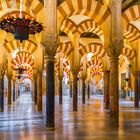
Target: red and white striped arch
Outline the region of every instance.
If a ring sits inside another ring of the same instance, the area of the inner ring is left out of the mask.
[[[22,11],[23,17],[27,17],[31,18],[34,17],[32,18],[37,18],[39,22],[43,23],[43,26],[47,25],[46,24],[46,19],[41,15],[46,15],[46,11],[44,7],[40,1],[38,0],[22,0]],[[7,17],[7,15],[9,12],[9,8],[11,8],[13,3],[13,0],[0,0],[0,11],[2,14],[1,13],[1,18]],[[20,0],[15,0],[15,2],[12,9],[11,10],[12,17],[13,16],[19,17],[20,9]]]
[[[100,25],[109,17],[110,13],[110,11],[108,7],[104,2],[104,4],[99,1],[95,0],[67,0],[65,1],[61,4],[59,5],[57,9],[58,21],[58,27],[59,29],[61,25],[64,20],[69,17],[75,15],[84,15],[89,17],[94,20],[95,20],[95,22],[99,25]]]
[[[65,20],[64,20],[60,28],[60,31],[64,32],[68,35],[70,33],[74,35],[77,34],[78,34],[80,37],[82,33],[86,32],[90,32],[96,34],[102,41],[104,44],[104,37],[103,32],[99,26],[98,26],[96,22],[90,19],[85,20],[80,23],[76,25],[71,19],[67,19]]]
[[[5,43],[3,44],[4,48],[9,52],[7,53],[10,53],[15,50],[16,50],[17,48],[18,50],[21,45],[19,41],[17,40],[13,40],[9,42],[5,40]],[[23,42],[22,45],[22,50],[25,51],[32,53],[34,53],[35,52],[37,48],[37,44],[30,40],[27,40]]]
[[[123,15],[123,20],[126,25],[130,23],[131,21],[135,21],[140,19],[140,5],[136,5],[132,6],[123,12],[122,17]]]
[[[106,54],[107,56],[107,54],[103,46],[102,45],[102,44],[97,43],[93,43],[85,46],[80,44],[80,48],[79,49],[80,53],[82,56],[88,53],[94,53],[94,55],[99,55],[97,56],[101,58],[104,57]]]
[[[67,57],[71,54],[73,50],[73,46],[71,42],[65,42],[63,43],[64,42],[60,43],[60,44],[57,50],[57,53],[61,52],[65,54]]]
[[[35,66],[34,65],[34,60],[31,54],[31,53],[23,51],[21,52],[19,52],[17,53],[15,58],[12,58],[11,65],[12,68],[15,68],[19,65],[26,65],[26,64],[30,66],[31,67]]]
[[[140,22],[140,5],[135,5],[133,6],[132,6],[123,12],[122,17],[123,15],[123,21],[125,29],[124,30],[124,37],[125,37],[131,42],[136,40],[140,37],[139,30],[140,29],[138,29],[133,25],[131,23],[132,21],[136,21],[139,20]]]
[[[124,55],[130,60],[134,59],[136,56],[136,54],[134,50],[127,47],[125,47],[122,49],[122,53],[120,54]]]
[[[99,68],[97,69],[102,71],[103,69],[103,63],[101,59],[97,56],[93,56],[91,60],[86,62],[86,67],[89,68],[94,69],[95,68]],[[83,69],[83,63],[81,63],[80,66],[80,71],[84,70]]]
[[[101,79],[102,79],[104,74],[103,75],[103,70],[98,67],[93,67],[95,68],[90,68],[90,71],[91,77],[99,76],[100,78]]]
[[[137,27],[132,24],[128,24],[124,32],[124,37],[131,42],[132,42],[140,38],[140,31]]]

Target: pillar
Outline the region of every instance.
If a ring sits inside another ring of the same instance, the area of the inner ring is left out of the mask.
[[[134,96],[134,105],[135,107],[139,107],[139,103],[140,91],[140,70],[136,70],[138,71],[135,71],[135,77],[134,75],[135,81],[135,88],[134,91],[135,89]]]
[[[55,108],[54,110],[55,104],[55,83],[54,79],[55,81],[54,76],[54,57],[52,56],[53,57],[48,57],[46,61],[46,124],[47,130],[54,130],[55,128]]]
[[[85,83],[85,78],[82,78],[82,103],[85,104],[85,86],[86,88]]]
[[[18,83],[18,98],[20,95],[20,83]]]
[[[2,74],[0,77],[0,112],[3,112],[4,110],[4,76]]]
[[[37,78],[37,109],[38,111],[42,111],[42,71],[38,71]]]
[[[73,74],[73,111],[77,111],[78,103],[78,79],[77,74]]]
[[[118,56],[111,56],[110,59],[110,67],[111,65],[110,70],[110,92],[109,90],[110,94],[110,116],[112,125],[117,126],[118,126],[119,120],[119,93],[118,82],[119,84],[118,77]]]
[[[105,109],[109,109],[109,78],[110,72],[109,71],[105,71],[104,74],[104,100],[105,106],[104,107]]]
[[[73,89],[72,85],[73,81],[71,79],[69,83],[70,85],[70,98],[72,98],[72,89]]]
[[[45,0],[44,3],[46,11],[47,20],[47,24],[46,37],[45,35],[43,40],[42,38],[42,43],[41,43],[44,47],[46,51],[46,124],[47,130],[49,130],[50,131],[55,129],[55,94],[55,87],[54,70],[54,58],[56,51],[57,48],[59,44],[57,36],[57,23],[56,25],[57,17],[57,1],[55,0]]]
[[[122,0],[111,0],[110,4],[111,16],[111,33],[110,46],[108,48],[108,53],[110,57],[110,91],[110,121],[112,126],[118,126],[119,124],[119,89],[118,82],[119,84],[118,69],[118,65],[119,57],[122,51],[123,45],[124,47],[123,39],[124,39],[123,35],[122,18]]]
[[[16,93],[16,100],[18,97],[18,83],[16,81],[15,85]]]
[[[88,81],[87,84],[87,96],[89,100],[90,98],[90,81]]]
[[[11,105],[12,101],[11,99],[12,95],[11,86],[11,82],[12,76],[8,76],[8,105]]]
[[[16,87],[15,83],[16,85],[16,80],[13,80],[13,102],[17,101],[16,100],[16,88],[15,85]]]
[[[63,101],[63,96],[62,87],[62,83],[63,77],[61,76],[57,77],[59,78],[59,104],[62,105]]]
[[[37,105],[37,76],[34,76],[33,84],[33,88],[34,90],[33,89],[34,99],[34,104]]]

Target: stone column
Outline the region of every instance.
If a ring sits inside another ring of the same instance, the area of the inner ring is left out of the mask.
[[[47,57],[46,66],[46,124],[47,130],[54,130],[55,128],[55,107],[54,109],[55,105],[55,83],[54,79],[55,81],[54,76],[54,55],[50,56]]]
[[[49,36],[51,37],[46,37],[48,38],[46,44],[42,45],[45,47],[46,53],[46,126],[48,131],[51,131],[55,129],[55,82],[54,71],[55,73],[54,66],[54,59],[56,58],[54,58],[56,51],[57,48],[59,44],[57,43],[59,43],[56,36]]]
[[[136,70],[135,73],[135,77],[134,75],[135,81],[135,86],[134,99],[134,105],[135,107],[139,107],[139,103],[140,91],[140,70]]]
[[[70,85],[70,97],[71,99],[73,94],[72,93],[73,88],[72,85],[73,81],[71,79],[69,83]]]
[[[37,105],[37,76],[32,77],[34,78],[33,83],[33,87],[34,91],[33,89],[34,101],[35,105]]]
[[[20,95],[20,83],[18,83],[18,98]]]
[[[16,85],[16,80],[13,80],[13,102],[17,101],[16,100],[16,88],[15,85],[16,87],[15,83]]]
[[[109,92],[109,78],[110,72],[109,71],[105,71],[104,74],[104,100],[105,104],[104,108],[107,109],[109,109],[109,95],[110,97]]]
[[[108,53],[110,57],[110,117],[111,121],[110,121],[112,126],[118,126],[119,124],[119,89],[118,82],[119,84],[118,71],[118,67],[119,55],[121,54],[123,46],[124,46],[123,41],[123,35],[122,18],[122,0],[111,0],[110,4],[111,16],[111,34],[110,45],[108,51]]]
[[[59,104],[62,105],[63,101],[63,96],[62,87],[62,83],[63,77],[61,76],[57,77],[59,78]]]
[[[0,75],[0,112],[3,112],[4,110],[4,76],[2,75]]]
[[[37,107],[38,111],[42,111],[42,71],[38,71],[37,78]]]
[[[83,78],[81,79],[82,81],[82,103],[85,104],[85,89],[86,85],[85,84],[85,79],[87,78]]]
[[[119,84],[118,77],[118,56],[115,56],[115,54],[111,56],[110,59],[110,67],[111,65],[110,70],[110,92],[109,90],[110,94],[110,114],[111,122],[113,126],[118,126],[119,122],[119,93],[118,82]]]
[[[8,76],[8,105],[11,105],[12,101],[11,99],[12,95],[11,86],[11,82],[12,76]]]
[[[77,74],[73,74],[73,111],[77,111],[78,101],[78,79]]]
[[[88,81],[87,84],[87,96],[89,100],[90,98],[90,81]]]
[[[44,3],[46,11],[47,19],[47,25],[46,34],[43,39],[42,37],[42,42],[41,42],[44,47],[46,51],[46,86],[46,124],[47,130],[51,130],[50,131],[55,129],[55,108],[54,110],[55,104],[55,87],[54,70],[54,58],[56,51],[57,48],[59,44],[57,36],[57,23],[56,25],[57,17],[57,1],[55,0],[45,0]]]

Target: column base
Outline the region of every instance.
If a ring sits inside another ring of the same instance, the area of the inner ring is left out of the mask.
[[[42,109],[37,109],[38,112],[42,112]]]
[[[55,131],[55,128],[53,127],[46,127],[46,130],[49,131]]]
[[[139,108],[139,104],[137,102],[136,104],[135,102],[134,107]]]
[[[111,126],[115,127],[119,127],[119,116],[118,112],[112,112],[110,115],[110,122]]]
[[[109,109],[109,104],[104,103],[104,108],[105,110],[109,110],[110,108]]]
[[[73,109],[74,112],[77,112],[77,109]]]

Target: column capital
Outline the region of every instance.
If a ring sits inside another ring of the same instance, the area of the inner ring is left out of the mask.
[[[104,73],[105,74],[109,74],[111,72],[109,70],[105,70]]]
[[[37,70],[37,74],[42,74],[43,72],[43,70],[39,70],[41,69]]]
[[[45,50],[47,56],[46,57],[48,61],[54,61],[54,57],[56,53],[56,51],[60,43],[60,42],[57,35],[53,34],[46,34],[45,36],[45,40],[42,42],[41,43],[43,46]]]
[[[69,83],[72,84],[73,82],[72,78],[71,80],[70,78]]]
[[[113,57],[119,58],[120,55],[122,51],[122,47],[118,47],[120,46],[116,47],[111,45],[111,47],[110,45],[107,49],[107,54],[110,58],[112,57],[115,58]]]
[[[110,71],[104,71],[104,78],[106,78],[110,73]]]
[[[12,82],[16,82],[16,78],[11,79],[14,81]]]
[[[137,74],[140,73],[140,69],[135,69],[134,72],[134,77],[137,77]]]
[[[72,75],[77,75],[77,77],[80,69],[80,67],[78,65],[77,67],[71,68],[71,71]]]
[[[37,80],[37,74],[33,74],[33,80]]]
[[[63,76],[58,76],[58,79],[61,80],[63,79]]]
[[[7,79],[11,80],[12,79],[12,75],[7,75]]]
[[[81,80],[84,81],[86,80],[86,76],[81,76]]]
[[[4,77],[5,71],[1,70],[3,71],[0,71],[0,79]]]

